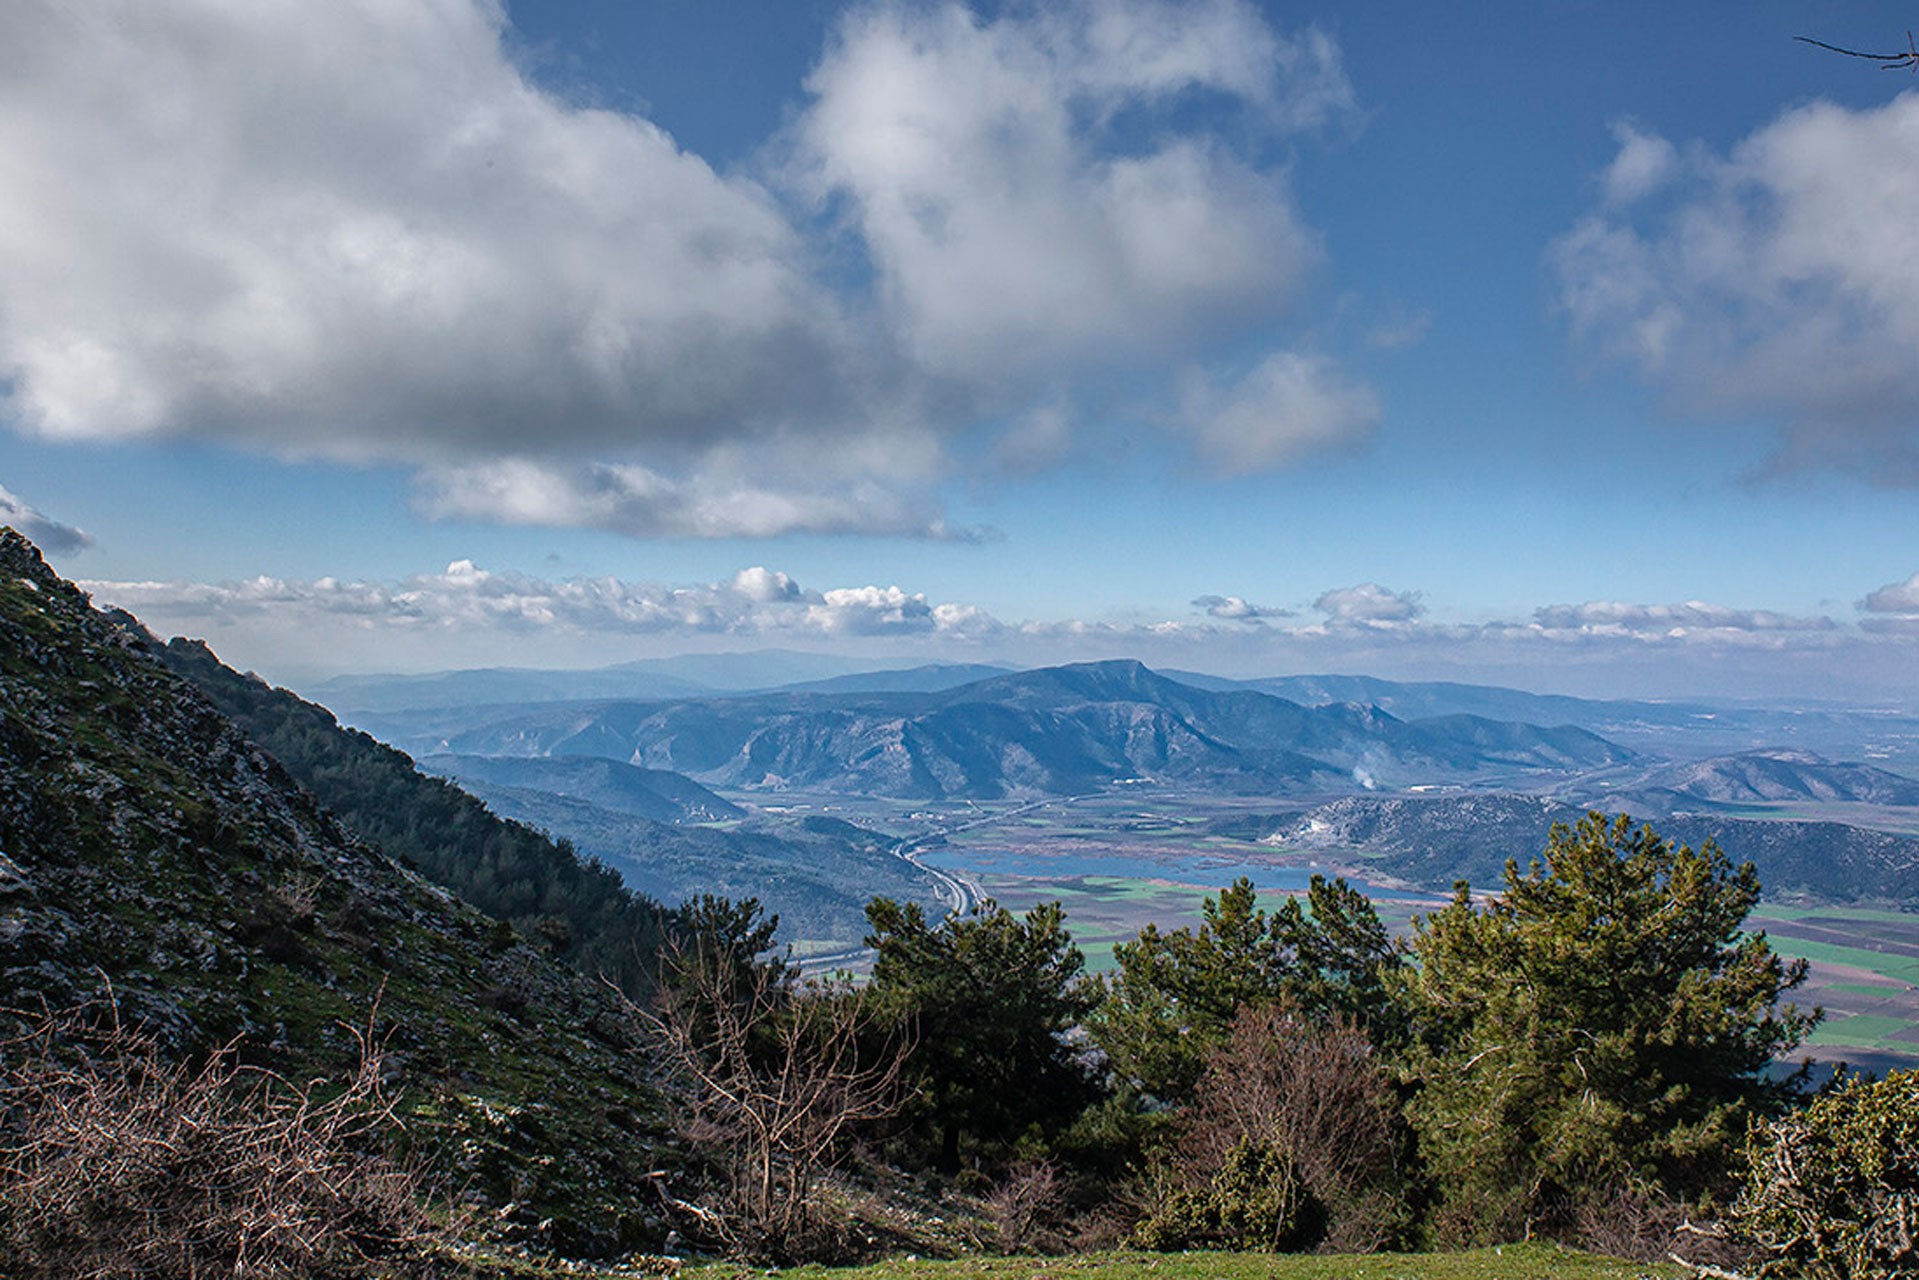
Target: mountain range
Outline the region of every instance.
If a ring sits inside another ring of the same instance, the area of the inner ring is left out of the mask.
[[[1546,728],[1461,714],[1407,721],[1358,703],[1309,707],[1251,689],[1207,690],[1167,678],[1133,661],[1120,660],[1000,674],[947,689],[919,692],[783,693],[660,702],[614,701],[364,715],[361,723],[416,752],[512,756],[598,756],[685,774],[709,786],[738,790],[800,788],[892,797],[938,799],[1075,794],[1135,780],[1226,794],[1330,792],[1444,779],[1593,769],[1629,764],[1636,753],[1575,727]]]

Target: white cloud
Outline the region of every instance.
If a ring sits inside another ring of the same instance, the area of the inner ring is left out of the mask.
[[[1919,572],[1903,582],[1887,584],[1868,594],[1857,606],[1861,610],[1873,613],[1919,615]]]
[[[1603,177],[1603,187],[1607,203],[1627,204],[1647,196],[1671,178],[1679,167],[1679,156],[1672,144],[1662,137],[1642,132],[1629,122],[1614,123],[1612,131],[1619,150]]]
[[[807,86],[815,98],[798,124],[801,181],[820,198],[842,200],[880,276],[882,303],[919,366],[964,380],[1078,359],[1112,359],[1284,304],[1320,254],[1280,176],[1237,155],[1220,137],[1166,125],[1144,147],[1114,152],[1112,122],[1124,110],[1156,112],[1193,93],[1230,99],[1268,131],[1312,127],[1351,111],[1351,95],[1333,42],[1316,33],[1284,38],[1242,0],[1127,0],[1123,3],[1078,2],[986,22],[958,5],[876,4],[849,12]]]
[[[1352,587],[1326,591],[1314,603],[1314,608],[1328,615],[1333,622],[1363,624],[1392,624],[1412,622],[1425,613],[1418,591],[1396,592],[1369,581]]]
[[[495,461],[428,469],[416,504],[423,513],[437,519],[465,518],[520,525],[597,528],[639,537],[764,538],[796,533],[890,535],[941,540],[978,540],[983,531],[951,528],[940,516],[869,481],[856,482],[837,492],[779,489],[705,472],[682,482],[635,464],[552,465],[519,457]]]
[[[4,487],[0,485],[0,525],[10,526],[47,551],[58,552],[78,551],[92,545],[94,539],[81,529],[52,519],[26,503]]]
[[[1073,405],[1095,373],[1121,364],[1155,395],[1207,337],[1239,334],[1292,306],[1323,254],[1295,204],[1275,142],[1357,119],[1336,43],[1320,31],[1277,32],[1247,0],[1075,0],[982,19],[957,4],[872,3],[848,10],[809,80],[804,109],[759,154],[776,183],[715,169],[642,116],[573,104],[531,82],[514,63],[502,0],[211,0],[86,6],[23,0],[9,8],[0,64],[0,418],[14,429],[68,442],[205,437],[282,456],[395,462],[420,468],[421,510],[438,516],[603,528],[638,537],[774,536],[796,532],[955,537],[924,492],[963,463],[1017,473],[1074,457]],[[1365,433],[1378,408],[1314,356],[1218,395],[1218,422],[1187,424],[1200,452],[1223,471],[1265,467]],[[844,230],[875,270],[826,273]]]
[[[62,440],[204,433],[304,455],[433,458],[472,452],[695,446],[796,418],[826,420],[845,409],[835,382],[848,359],[834,302],[809,277],[804,246],[772,198],[754,183],[718,174],[644,119],[566,104],[529,83],[501,49],[505,15],[497,0],[214,0],[82,6],[26,0],[9,6],[0,67],[0,372],[12,385],[7,408],[25,428]]]
[[[1191,601],[1193,606],[1202,609],[1210,618],[1251,623],[1270,618],[1283,618],[1293,616],[1290,611],[1253,604],[1239,596],[1203,595]]]
[[[1355,447],[1371,437],[1383,415],[1378,397],[1368,388],[1346,379],[1327,356],[1280,351],[1268,356],[1245,377],[1223,389],[1203,379],[1189,380],[1181,413],[1182,425],[1193,436],[1198,456],[1219,474],[1238,475],[1270,470],[1311,454]]]
[[[1864,471],[1878,484],[1919,484],[1919,385],[1911,378],[1912,354],[1919,345],[1919,97],[1909,90],[1879,108],[1855,111],[1819,101],[1788,111],[1719,157],[1697,148],[1683,156],[1650,136],[1627,130],[1606,184],[1616,201],[1583,221],[1555,243],[1550,256],[1576,337],[1636,370],[1684,411],[1715,416],[1759,415],[1783,421],[1788,435],[1776,467],[1833,466]]]
[[[1361,670],[1390,678],[1464,680],[1608,694],[1803,694],[1811,680],[1824,695],[1908,698],[1919,615],[1883,613],[1848,628],[1827,620],[1697,602],[1662,605],[1597,602],[1543,607],[1527,617],[1472,623],[1433,623],[1416,592],[1395,592],[1371,583],[1324,594],[1317,605],[1326,621],[1285,621],[1289,615],[1230,596],[1202,596],[1193,603],[1209,616],[1193,619],[1059,617],[1005,621],[975,602],[942,601],[900,585],[859,585],[813,590],[777,570],[755,565],[719,581],[685,584],[635,582],[606,577],[547,578],[492,570],[461,559],[441,571],[390,581],[248,579],[222,583],[82,582],[100,601],[132,609],[159,632],[205,635],[229,661],[283,670],[418,670],[515,662],[536,666],[597,665],[649,653],[764,645],[887,654],[916,661],[993,659],[1029,665],[1129,655],[1155,664],[1252,675],[1317,670]]]
[[[1535,621],[1548,631],[1605,631],[1622,634],[1681,635],[1690,632],[1801,632],[1834,630],[1836,623],[1824,616],[1803,617],[1762,610],[1737,609],[1702,601],[1657,605],[1597,601],[1574,605],[1552,605],[1536,610]]]

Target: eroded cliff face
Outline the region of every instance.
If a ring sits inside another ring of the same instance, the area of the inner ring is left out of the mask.
[[[128,615],[103,613],[50,569],[27,538],[0,529],[0,1007],[29,1012],[107,998],[183,1055],[238,1039],[242,1055],[284,1071],[336,1071],[355,1047],[349,1028],[374,1023],[409,1115],[411,1139],[449,1183],[502,1210],[524,1237],[574,1251],[649,1244],[664,1228],[643,1173],[654,1166],[657,1104],[642,1061],[609,994],[501,925],[356,839],[214,706],[155,658],[156,642]]]

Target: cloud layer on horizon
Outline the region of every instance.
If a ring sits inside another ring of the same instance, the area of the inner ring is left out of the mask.
[[[257,578],[224,583],[82,582],[101,601],[130,609],[155,626],[240,642],[271,634],[281,651],[297,636],[312,661],[337,669],[370,669],[361,654],[377,654],[390,667],[447,666],[471,651],[497,666],[503,653],[538,654],[540,666],[614,660],[640,641],[651,651],[726,643],[836,647],[862,640],[929,658],[994,658],[1036,664],[1124,654],[1158,662],[1276,672],[1361,666],[1385,672],[1447,672],[1497,681],[1499,672],[1526,669],[1547,676],[1654,661],[1660,671],[1775,679],[1801,661],[1826,663],[1843,651],[1869,668],[1909,666],[1919,606],[1898,591],[1915,591],[1914,583],[1890,585],[1884,605],[1910,611],[1865,618],[1859,625],[1700,602],[1654,605],[1601,601],[1543,606],[1528,617],[1469,623],[1431,621],[1419,594],[1366,583],[1321,593],[1309,617],[1225,595],[1199,597],[1190,616],[1126,621],[1072,618],[1006,620],[965,601],[939,601],[897,585],[865,584],[813,590],[776,570],[756,565],[722,581],[680,585],[582,577],[555,579],[490,571],[462,559],[441,571],[389,582]]]

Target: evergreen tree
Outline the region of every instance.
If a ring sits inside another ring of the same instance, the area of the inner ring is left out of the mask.
[[[1581,1206],[1618,1193],[1682,1198],[1722,1188],[1733,1156],[1751,1120],[1782,1105],[1789,1086],[1766,1077],[1768,1064],[1798,1043],[1818,1018],[1778,1002],[1805,977],[1805,962],[1785,964],[1761,935],[1740,930],[1761,889],[1750,863],[1736,866],[1710,841],[1697,851],[1594,813],[1572,830],[1555,825],[1543,858],[1523,872],[1509,862],[1503,895],[1480,907],[1462,881],[1451,905],[1418,922],[1402,984],[1417,1040],[1408,1056],[1407,1078],[1418,1087],[1411,1109],[1426,1164],[1441,1199],[1441,1233],[1459,1241],[1505,1238],[1566,1224]]]
[[[1200,927],[1163,933],[1149,923],[1133,942],[1115,947],[1116,972],[1089,1026],[1119,1079],[1164,1101],[1188,1098],[1207,1061],[1242,1008],[1270,1006],[1283,1000],[1311,1021],[1342,1013],[1373,1029],[1392,1021],[1385,977],[1399,962],[1398,952],[1367,898],[1342,880],[1313,876],[1304,906],[1291,897],[1273,914],[1259,908],[1251,880],[1243,877],[1203,904]]]
[[[913,1042],[905,1073],[922,1101],[907,1117],[936,1135],[938,1165],[951,1172],[960,1166],[963,1138],[988,1157],[1005,1153],[1029,1131],[1056,1131],[1069,1123],[1094,1097],[1093,1081],[1066,1037],[1093,1005],[1092,987],[1083,977],[1083,955],[1071,942],[1059,903],[1038,906],[1021,918],[988,901],[972,914],[929,925],[920,906],[879,898],[868,904],[869,945],[878,951],[871,982],[875,996],[909,1026]]]

